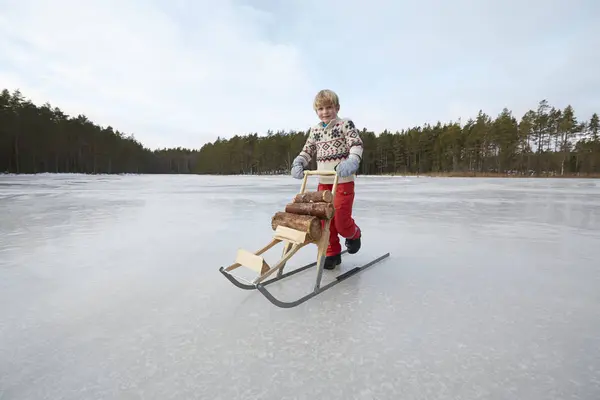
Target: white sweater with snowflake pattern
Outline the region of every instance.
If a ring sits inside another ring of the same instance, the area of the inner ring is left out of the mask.
[[[348,158],[350,154],[356,154],[362,161],[363,147],[363,143],[355,126],[352,120],[347,118],[336,118],[325,126],[321,123],[314,126],[309,129],[309,135],[305,144],[299,155],[306,159],[307,163],[314,157],[316,157],[317,165],[317,169],[331,171],[342,161]],[[325,184],[333,184],[333,176],[321,176],[319,182]],[[354,175],[338,179],[338,183],[350,182],[354,180]]]

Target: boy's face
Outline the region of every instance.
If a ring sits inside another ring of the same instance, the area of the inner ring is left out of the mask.
[[[339,107],[336,107],[332,104],[324,104],[317,107],[316,112],[318,116],[318,117],[322,122],[327,123],[328,123],[337,116],[337,114],[339,111]]]

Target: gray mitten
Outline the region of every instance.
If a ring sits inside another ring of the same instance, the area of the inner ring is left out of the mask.
[[[355,174],[359,167],[360,159],[356,154],[352,154],[345,160],[344,160],[337,165],[335,169],[340,177],[347,177],[351,175]]]
[[[308,163],[305,158],[301,156],[297,156],[294,160],[292,164],[291,174],[294,178],[298,179],[302,179],[304,176],[304,171]]]

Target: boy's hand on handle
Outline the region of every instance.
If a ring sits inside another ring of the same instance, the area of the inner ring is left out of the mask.
[[[347,177],[351,175],[355,174],[359,167],[360,159],[357,155],[351,153],[348,158],[339,163],[335,168],[335,169],[340,177]]]
[[[307,164],[306,160],[302,157],[301,156],[297,156],[294,160],[292,164],[291,174],[294,178],[299,179],[303,179],[304,177],[304,171]]]

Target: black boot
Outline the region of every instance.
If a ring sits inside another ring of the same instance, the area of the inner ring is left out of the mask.
[[[350,254],[354,254],[358,252],[360,250],[361,246],[361,240],[362,232],[357,239],[346,239],[345,244],[348,250],[349,255]]]
[[[324,264],[324,268],[330,270],[334,269],[335,267],[341,264],[341,254],[336,254],[338,255],[330,256],[326,256]]]

